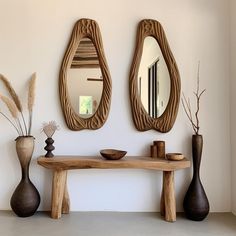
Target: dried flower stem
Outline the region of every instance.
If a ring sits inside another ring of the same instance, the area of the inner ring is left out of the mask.
[[[16,130],[18,134],[18,135],[22,135],[21,134],[19,130],[16,126],[10,119],[10,118],[5,115],[5,114],[0,111],[0,114],[5,117]]]
[[[27,129],[25,120],[22,112],[20,113],[21,115],[24,126],[25,131],[27,134]]]
[[[16,123],[17,123],[19,128],[21,132],[21,136],[24,136],[24,132],[19,119],[17,118],[15,118]]]
[[[195,122],[192,115],[191,107],[189,98],[188,101],[183,93],[183,98],[181,99],[182,105],[187,116],[191,124],[195,134],[198,135],[199,133],[199,128],[200,130],[199,123],[199,118],[198,116],[200,108],[200,99],[202,95],[206,90],[207,89],[205,89],[200,92],[199,91],[199,83],[200,75],[199,77],[200,65],[200,61],[198,64],[197,82],[197,90],[194,94],[196,98],[196,103],[197,109],[195,113]]]

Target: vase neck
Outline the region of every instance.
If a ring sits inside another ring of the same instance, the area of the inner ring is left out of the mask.
[[[198,177],[199,175],[201,159],[202,154],[203,140],[202,135],[193,135],[192,138],[192,153],[193,163],[194,177]]]
[[[29,136],[27,137],[25,137],[21,136],[23,137],[18,137],[16,140],[16,149],[19,161],[21,166],[22,172],[22,179],[28,179],[29,175],[29,167],[33,152],[34,148],[34,138]]]
[[[29,180],[29,164],[25,166],[21,166],[22,178],[22,180],[26,180],[25,181]]]

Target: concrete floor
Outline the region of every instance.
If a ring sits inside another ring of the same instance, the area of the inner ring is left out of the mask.
[[[31,217],[25,218],[16,217],[11,211],[0,211],[0,236],[39,236],[37,235],[43,236],[47,235],[54,236],[72,236],[76,235],[85,236],[154,236],[167,236],[197,236],[201,235],[206,236],[236,236],[236,217],[230,213],[212,213],[203,222],[196,222],[185,219],[183,214],[178,214],[176,223],[171,223],[165,222],[162,218],[159,213],[125,213],[103,212],[72,212],[68,215],[63,215],[61,219],[57,220],[54,220],[49,217],[49,213],[45,212],[40,212]]]

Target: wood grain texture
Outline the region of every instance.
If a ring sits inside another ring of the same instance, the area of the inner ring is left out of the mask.
[[[170,49],[168,42],[161,24],[157,21],[149,19],[145,19],[140,22],[138,26],[137,34],[136,39],[136,45],[132,64],[130,72],[129,84],[130,86],[130,99],[133,119],[136,127],[139,131],[144,131],[154,129],[160,132],[164,133],[169,131],[173,127],[177,114],[179,105],[181,84],[179,72],[173,55]],[[149,116],[142,104],[141,99],[138,93],[138,72],[141,60],[144,41],[146,36],[151,36],[155,38],[159,45],[168,68],[170,76],[170,95],[168,103],[166,108],[164,112],[161,116],[157,118],[153,118]]]
[[[63,198],[65,189],[67,171],[63,170],[55,170],[53,175],[52,194],[51,214],[51,216],[53,219],[57,219],[61,217],[62,209]]]
[[[100,157],[73,156],[56,156],[52,158],[39,157],[37,161],[39,165],[49,169],[61,170],[78,169],[88,169],[92,168],[105,169],[121,169],[125,168],[136,169],[148,169],[155,170],[172,171],[180,169],[189,168],[190,166],[190,161],[185,158],[182,160],[177,162],[175,161],[171,161],[163,159],[157,159],[159,158],[154,159],[150,157],[125,157],[119,160],[105,160]]]
[[[164,176],[165,178],[164,173],[163,171],[162,184],[161,198],[160,203],[160,212],[161,216],[165,216],[165,206],[164,191],[165,191],[164,188]]]
[[[173,222],[176,221],[176,202],[175,198],[174,181],[174,171],[164,171],[163,179],[164,181],[164,195],[165,213],[165,220],[169,222]]]
[[[63,199],[62,204],[62,214],[69,214],[70,208],[70,200],[68,191],[67,182],[67,174],[66,172],[66,177],[64,191]]]
[[[66,123],[69,129],[77,131],[84,129],[90,129],[94,130],[102,127],[107,119],[109,112],[111,100],[111,83],[110,74],[104,53],[101,35],[98,24],[94,20],[88,19],[80,19],[75,25],[72,33],[71,38],[62,62],[59,79],[59,90],[60,98],[62,109]],[[100,66],[103,80],[103,89],[100,103],[98,109],[92,117],[85,119],[82,118],[74,111],[69,98],[67,83],[67,72],[71,65],[72,61],[77,49],[80,42],[83,38],[89,38],[93,43],[97,51]]]

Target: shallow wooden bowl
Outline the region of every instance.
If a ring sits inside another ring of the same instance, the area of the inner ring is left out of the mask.
[[[181,153],[168,153],[167,152],[166,157],[168,160],[178,161],[183,159],[184,157],[185,156]]]
[[[105,159],[110,160],[118,160],[125,156],[127,152],[125,151],[113,149],[102,149],[104,150],[100,150],[100,153]]]

